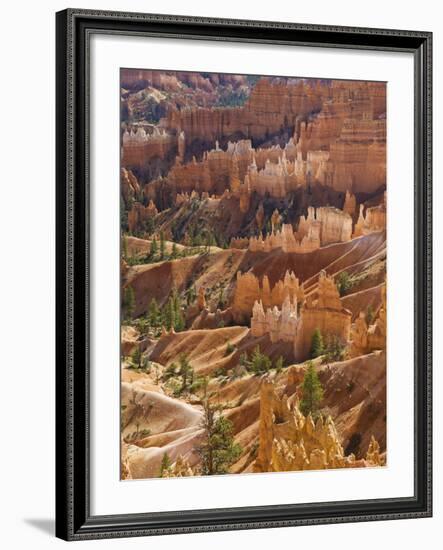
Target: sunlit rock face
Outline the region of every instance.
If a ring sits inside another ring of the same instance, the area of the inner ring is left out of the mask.
[[[382,286],[382,303],[373,322],[368,324],[367,316],[367,312],[361,312],[352,327],[350,335],[351,344],[349,350],[349,356],[354,357],[367,354],[375,350],[386,350],[386,332],[387,326],[386,313],[387,309],[386,300],[386,285]]]
[[[354,228],[353,235],[354,238],[359,236],[368,234],[375,231],[382,231],[386,229],[386,191],[383,197],[383,201],[380,205],[367,208],[365,213],[363,204],[360,205],[359,212],[359,216]]]
[[[294,273],[288,270],[285,274],[283,278],[279,280],[271,287],[269,279],[266,275],[261,280],[251,272],[242,273],[238,271],[237,276],[235,293],[233,303],[233,308],[235,312],[240,318],[251,315],[255,302],[261,302],[264,308],[281,307],[286,297],[289,297],[290,301],[296,304],[297,300],[302,301],[304,297],[303,289]]]
[[[287,292],[281,307],[274,305],[264,306],[261,298],[256,300],[252,309],[251,326],[251,334],[257,338],[268,334],[272,342],[283,341],[292,343],[295,356],[297,360],[302,361],[308,358],[312,341],[312,336],[315,330],[319,330],[324,336],[335,337],[344,345],[348,344],[350,337],[352,313],[342,306],[335,280],[322,272],[319,277],[316,301],[310,296],[308,300],[304,301],[298,314],[297,299],[298,292],[293,292],[292,297]],[[249,283],[248,288],[253,291],[248,295],[245,291],[243,296],[247,296],[246,304],[253,293],[265,296],[269,293],[263,292],[253,274],[246,274],[245,280]],[[246,283],[242,283],[246,288]]]
[[[281,396],[277,395],[274,382],[268,377],[263,377],[260,388],[259,447],[254,467],[255,472],[310,470],[333,468],[345,468],[379,466],[383,464],[378,442],[372,436],[365,459],[357,460],[353,454],[345,455],[335,424],[329,415],[325,419],[320,415],[315,422],[310,413],[306,418],[300,411],[297,397],[289,402],[286,395]]]
[[[314,331],[318,329],[324,335],[334,336],[344,344],[348,343],[350,338],[351,320],[352,314],[342,306],[339,294],[334,279],[321,272],[318,281],[317,298],[316,302],[311,299],[305,301],[300,313],[300,320],[295,340],[294,349],[295,357],[299,360],[304,360],[308,357]]]
[[[154,128],[152,133],[146,132],[145,128],[139,127],[135,130],[125,130],[122,140],[122,165],[130,167],[140,167],[149,163],[151,159],[156,158],[164,159],[169,154],[178,149],[178,141],[176,136],[168,133],[162,129]]]
[[[236,108],[230,107],[216,109],[200,108],[192,108],[169,111],[165,125],[176,130],[183,130],[190,141],[196,140],[209,141],[228,139],[232,136],[237,135],[255,140],[262,141],[269,135],[278,134],[284,126],[294,127],[299,119],[313,112],[321,110],[322,100],[329,92],[326,86],[316,81],[312,84],[298,81],[291,84],[272,82],[266,78],[261,78],[254,87],[248,100],[244,106]]]

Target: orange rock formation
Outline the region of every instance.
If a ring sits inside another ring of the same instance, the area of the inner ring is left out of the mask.
[[[143,206],[140,202],[135,202],[132,207],[128,214],[128,225],[129,231],[133,232],[137,230],[149,217],[153,217],[158,214],[158,210],[152,200],[151,200],[147,206]]]
[[[146,132],[143,127],[138,127],[135,131],[131,129],[130,131],[126,130],[123,135],[122,148],[122,164],[126,167],[140,167],[146,165],[155,157],[163,159],[171,152],[179,149],[178,145],[180,142],[180,149],[183,150],[183,137],[181,133],[178,134],[179,138],[175,135],[169,134],[162,129],[155,126],[152,134]]]
[[[250,237],[248,245],[249,250],[256,252],[260,251],[269,252],[280,247],[285,252],[306,253],[328,244],[349,241],[352,235],[352,219],[349,214],[333,207],[323,207],[317,208],[309,207],[307,216],[301,216],[297,231],[294,231],[291,224],[283,224],[280,230],[273,231],[263,239],[262,237]],[[232,239],[231,246],[235,248],[244,248],[244,240]]]
[[[353,454],[346,456],[340,441],[337,430],[330,415],[325,420],[320,416],[315,423],[311,415],[305,417],[300,411],[297,398],[290,403],[286,395],[279,397],[276,392],[274,382],[267,377],[262,380],[260,391],[259,446],[257,458],[254,464],[254,472],[310,470],[351,467],[382,466],[383,462],[377,441],[372,437],[365,460],[357,460]]]
[[[228,138],[235,134],[242,134],[245,138],[262,139],[279,132],[283,126],[290,125],[294,126],[299,118],[320,110],[322,105],[322,96],[329,94],[328,87],[319,81],[311,82],[306,82],[299,80],[294,83],[290,82],[272,82],[267,78],[263,76],[254,87],[249,98],[244,107],[209,108],[186,108],[179,110],[173,110],[168,113],[166,126],[179,131],[184,130],[190,141],[201,139],[213,142],[217,139]]]
[[[374,323],[368,326],[365,316],[365,312],[361,312],[352,327],[350,336],[351,344],[349,348],[349,352],[350,357],[355,357],[367,354],[375,350],[386,350],[386,330],[387,326],[386,311],[386,285],[384,285],[382,291],[382,303]]]
[[[298,361],[303,361],[308,357],[314,331],[318,329],[325,336],[336,336],[343,344],[347,344],[350,338],[351,318],[351,312],[343,308],[337,288],[333,278],[322,272],[319,279],[317,292],[318,296],[315,303],[311,298],[304,302],[298,316],[297,309],[297,297],[286,295],[281,310],[276,306],[265,309],[262,302],[258,300],[254,303],[251,321],[251,335],[258,337],[268,334],[272,342],[280,341],[292,342],[295,356]]]
[[[309,84],[299,81],[295,84],[282,84],[263,78],[257,83],[244,107],[211,109],[198,108],[174,110],[169,113],[165,126],[177,134],[183,130],[191,143],[196,138],[211,142],[236,135],[251,139],[261,139],[280,132],[282,128],[295,130],[294,136],[282,151],[279,146],[258,150],[256,155],[257,173],[252,166],[249,177],[251,188],[267,189],[276,196],[283,196],[308,175],[315,181],[331,186],[337,191],[372,192],[385,184],[386,164],[386,108],[385,84],[381,83],[351,82],[346,89],[338,87],[335,82],[329,87],[318,82]],[[290,163],[283,162],[283,152]],[[312,117],[312,121],[306,122],[308,115]],[[240,172],[240,182],[244,178]]]
[[[300,319],[295,340],[294,353],[297,360],[304,360],[308,356],[314,331],[318,328],[323,336],[336,336],[343,344],[347,344],[350,338],[350,331],[352,314],[342,306],[336,284],[333,278],[328,276],[322,271],[319,277],[316,302],[309,299],[305,301],[300,313]]]
[[[292,271],[287,271],[282,279],[276,282],[272,289],[269,280],[266,274],[261,281],[251,272],[241,273],[240,270],[237,274],[237,282],[232,307],[237,316],[250,316],[253,309],[254,303],[260,301],[265,308],[269,308],[275,306],[281,307],[286,297],[293,301],[302,301],[304,297],[303,289],[299,283],[298,279]]]
[[[381,205],[367,208],[364,215],[364,205],[360,204],[359,216],[354,229],[353,237],[357,237],[362,235],[366,235],[374,231],[386,230],[386,193],[385,193],[383,202]]]

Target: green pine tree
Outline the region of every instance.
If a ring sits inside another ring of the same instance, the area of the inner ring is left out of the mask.
[[[162,260],[165,258],[166,246],[165,238],[164,233],[162,230],[160,233],[160,259]]]
[[[186,292],[186,302],[188,306],[192,304],[195,300],[197,296],[195,285],[193,285],[189,287]]]
[[[163,309],[163,321],[166,328],[166,329],[170,330],[171,328],[175,326],[175,314],[174,303],[173,298],[170,297]]]
[[[132,362],[134,366],[135,367],[139,369],[142,367],[143,359],[142,353],[140,347],[137,345],[134,350],[131,356]]]
[[[324,350],[324,345],[322,335],[319,329],[317,328],[316,328],[313,333],[311,342],[310,355],[311,358],[315,358],[320,356],[323,354]]]
[[[302,398],[300,404],[300,411],[306,416],[310,413],[314,415],[318,411],[319,404],[323,397],[323,389],[314,366],[310,360],[303,380],[302,387]]]
[[[231,465],[238,460],[241,454],[242,450],[241,446],[234,441],[232,422],[224,417],[221,413],[220,407],[211,404],[205,390],[205,396],[203,402],[203,418],[201,424],[203,431],[203,443],[195,449],[201,458],[201,471],[202,475],[215,475],[227,473]]]
[[[133,288],[130,284],[125,288],[124,293],[124,305],[126,312],[126,316],[127,320],[132,320],[134,314],[135,308],[135,293]]]
[[[255,373],[259,374],[267,372],[272,368],[272,362],[269,357],[261,352],[258,345],[254,350],[251,358],[250,365],[250,369]]]
[[[159,475],[161,478],[164,477],[165,472],[169,470],[172,465],[172,463],[168,454],[166,451],[163,455],[160,468],[160,473]]]
[[[223,288],[220,288],[218,296],[217,307],[221,310],[223,310],[225,306],[225,303],[224,292]]]
[[[194,376],[194,371],[185,354],[181,354],[179,358],[179,371],[178,373],[182,380],[181,392],[185,391],[188,387],[188,386],[192,385]]]
[[[154,260],[157,255],[158,251],[158,247],[156,238],[154,236],[151,242],[150,246],[149,259]]]
[[[343,270],[338,276],[336,280],[337,289],[338,289],[340,296],[341,296],[345,295],[348,290],[353,286],[353,282],[348,272],[344,271]]]
[[[280,373],[283,369],[284,365],[284,361],[282,356],[279,356],[277,360],[276,359],[275,368],[277,373]]]
[[[149,308],[149,322],[150,326],[155,328],[159,326],[160,322],[160,318],[161,314],[157,302],[155,298],[152,298]]]
[[[127,238],[125,235],[122,240],[122,256],[125,261],[128,257],[128,253]]]
[[[154,220],[152,216],[149,216],[146,220],[145,225],[145,229],[147,234],[150,235],[154,232],[155,226]]]

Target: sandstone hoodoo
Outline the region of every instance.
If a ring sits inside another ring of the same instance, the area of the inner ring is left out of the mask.
[[[265,311],[262,301],[256,301],[253,308],[253,314],[251,320],[251,333],[255,336],[262,336],[269,333],[271,341],[282,340],[292,342],[294,349],[294,355],[298,360],[302,361],[308,358],[313,335],[316,330],[345,344],[350,340],[351,313],[342,306],[336,284],[333,279],[327,276],[325,272],[321,272],[318,283],[317,300],[312,300],[311,294],[303,304],[298,315],[297,298],[287,294],[281,309],[276,306]]]
[[[121,478],[125,480],[322,469],[383,467],[388,461],[386,430],[386,336],[387,332],[386,229],[386,84],[374,82],[125,69],[121,71],[121,382]]]

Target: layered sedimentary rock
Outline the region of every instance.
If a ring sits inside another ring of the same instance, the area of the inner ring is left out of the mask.
[[[260,79],[254,87],[244,107],[237,108],[233,107],[207,109],[203,108],[186,108],[169,112],[166,121],[167,127],[179,130],[184,130],[190,141],[197,139],[202,139],[208,141],[220,140],[238,134],[244,137],[259,140],[264,140],[266,136],[279,133],[284,126],[294,126],[299,118],[321,110],[322,96],[328,94],[327,87],[318,81],[307,83],[300,80],[293,82],[272,82],[266,77]]]
[[[140,195],[141,189],[140,185],[136,177],[131,170],[127,170],[126,168],[122,167],[121,172],[121,180],[120,178],[121,186],[121,192],[122,196],[127,204],[130,199],[134,199]]]
[[[123,136],[122,162],[124,166],[141,166],[154,157],[163,158],[176,150],[181,165],[186,155],[187,146],[198,140],[207,145],[222,140],[224,144],[232,137],[242,138],[235,147],[240,148],[242,143],[245,150],[236,152],[237,167],[232,159],[233,145],[228,143],[228,151],[223,151],[217,146],[212,152],[212,165],[219,168],[214,171],[203,161],[195,166],[177,168],[172,175],[178,190],[190,192],[194,189],[220,193],[229,185],[236,191],[243,186],[262,195],[267,193],[281,199],[298,186],[317,182],[332,187],[335,191],[372,192],[385,184],[386,150],[385,85],[375,86],[362,82],[349,82],[349,89],[343,89],[316,81],[309,83],[300,80],[283,82],[262,78],[254,87],[244,107],[170,109],[166,118],[156,127],[126,131]],[[290,137],[285,146],[275,145],[254,150],[250,140],[261,140],[281,132]],[[208,167],[211,174],[216,174],[220,181],[210,182]]]
[[[355,195],[351,193],[347,190],[345,195],[345,199],[343,207],[343,211],[349,214],[351,217],[355,215],[356,211],[357,204]]]
[[[177,137],[177,135],[170,134],[162,129],[155,126],[152,133],[148,133],[143,127],[139,127],[135,130],[125,130],[122,141],[122,164],[126,167],[142,167],[148,164],[155,157],[162,159],[173,152],[178,150],[178,144],[180,140],[180,148],[183,149],[183,136],[180,132]]]
[[[303,253],[312,251],[321,247],[320,235],[320,224],[314,224],[310,227],[308,233],[304,236],[298,239],[298,234],[293,229],[292,224],[283,224],[281,230],[273,232],[264,238],[260,237],[250,237],[248,247],[252,252],[269,252],[280,247],[286,253]]]
[[[248,245],[249,250],[256,252],[260,251],[269,252],[281,247],[284,252],[306,253],[332,243],[349,241],[352,236],[352,219],[349,214],[333,207],[323,207],[317,208],[309,207],[307,215],[300,217],[298,228],[295,232],[291,224],[283,224],[280,230],[273,231],[264,238],[260,237],[250,237]],[[243,248],[244,241],[233,241],[230,245],[236,248]]]
[[[359,216],[354,229],[353,237],[357,237],[362,235],[366,235],[374,231],[381,231],[386,229],[386,194],[385,192],[383,203],[377,206],[367,208],[365,213],[363,204],[360,205]]]
[[[266,312],[261,301],[256,301],[253,307],[253,311],[251,319],[251,334],[255,337],[261,337],[265,335],[269,336],[272,343],[280,341],[287,342],[293,342],[296,334],[298,325],[297,300],[286,296],[280,310],[277,306],[267,309]]]
[[[145,223],[149,217],[154,217],[157,215],[158,211],[155,205],[151,199],[147,206],[143,206],[143,204],[139,202],[135,202],[132,206],[131,210],[128,211],[128,225],[129,231],[134,232],[142,228]]]
[[[321,246],[337,242],[345,242],[350,240],[352,235],[352,218],[348,213],[333,207],[323,207],[317,208],[309,207],[307,215],[300,217],[297,233],[298,238],[303,238],[308,235],[312,226],[320,224],[320,240]]]
[[[293,399],[290,405],[286,395],[278,396],[273,381],[266,377],[261,382],[260,393],[259,444],[257,458],[254,464],[254,472],[310,470],[332,468],[379,466],[384,464],[377,441],[372,437],[365,459],[357,460],[353,454],[346,456],[340,441],[338,433],[333,421],[329,415],[325,420],[320,415],[315,423],[310,413],[306,418],[300,411],[298,401]]]
[[[248,316],[251,314],[255,302],[261,302],[264,308],[268,308],[276,306],[281,307],[287,296],[293,302],[302,301],[304,297],[303,289],[296,275],[291,271],[287,271],[282,279],[279,280],[271,287],[269,279],[266,275],[260,280],[251,272],[242,273],[238,271],[236,285],[232,307],[237,317]]]
[[[171,92],[183,90],[183,84],[194,90],[201,89],[207,91],[211,91],[216,87],[222,85],[229,85],[235,88],[247,84],[247,80],[245,76],[241,75],[210,73],[206,75],[196,72],[166,71],[143,69],[121,69],[121,86],[128,89],[134,86],[151,86],[159,90]]]
[[[386,285],[384,285],[382,291],[382,304],[378,312],[374,323],[368,325],[365,312],[361,312],[359,316],[352,326],[350,336],[349,357],[355,357],[370,353],[375,350],[386,350],[386,331],[387,327],[386,310]]]
[[[297,296],[291,297],[287,294],[280,310],[277,306],[265,308],[259,299],[254,303],[251,320],[251,334],[255,337],[260,337],[268,334],[272,342],[283,341],[292,343],[295,358],[299,361],[305,360],[309,355],[313,332],[318,329],[326,337],[335,337],[345,345],[349,342],[352,314],[342,306],[337,288],[333,278],[322,272],[319,278],[317,293],[317,298],[315,302],[311,297],[303,303],[299,315],[297,305]],[[381,331],[377,331],[378,336]]]
[[[308,356],[312,341],[312,336],[315,330],[319,330],[324,337],[335,337],[344,344],[349,343],[352,313],[342,306],[336,284],[332,277],[327,276],[325,272],[321,272],[319,277],[316,302],[310,299],[306,300],[302,307],[300,314],[300,319],[295,340],[294,353],[297,360],[304,360]]]
[[[378,189],[386,184],[386,120],[358,120],[352,119],[344,123],[340,137],[330,145],[330,156],[325,170],[324,183],[339,191],[351,189],[355,192],[361,192],[370,193]]]
[[[179,158],[168,174],[168,183],[178,192],[190,193],[194,191],[200,192],[204,191],[221,195],[225,190],[230,189],[237,191],[249,165],[253,160],[254,151],[249,140],[242,140],[234,143],[229,142],[226,150],[221,149],[217,141],[214,149],[204,153],[202,160],[198,163],[194,156],[192,162],[182,164]]]

